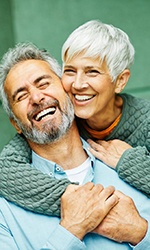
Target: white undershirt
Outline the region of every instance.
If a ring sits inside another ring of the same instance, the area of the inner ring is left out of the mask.
[[[80,186],[82,184],[85,177],[88,171],[91,166],[91,162],[90,157],[88,157],[85,162],[84,162],[79,166],[75,168],[67,170],[65,170],[65,172],[68,178],[71,182],[79,182]]]

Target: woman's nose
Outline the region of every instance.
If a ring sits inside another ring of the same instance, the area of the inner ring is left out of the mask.
[[[76,75],[76,76],[72,85],[73,88],[78,89],[86,88],[88,86],[87,77],[82,75]]]

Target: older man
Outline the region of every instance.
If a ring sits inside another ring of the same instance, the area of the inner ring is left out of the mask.
[[[62,87],[58,72],[57,63],[45,52],[40,50],[31,44],[22,44],[11,50],[5,55],[1,69],[1,93],[4,106],[10,118],[11,122],[19,134],[23,135],[32,150],[32,166],[47,174],[59,179],[68,177],[72,181],[78,181],[82,186],[69,186],[62,199],[61,208],[61,218],[42,215],[30,212],[11,203],[2,198],[0,200],[0,207],[1,211],[0,220],[0,248],[4,250],[56,249],[54,250],[87,249],[110,249],[150,249],[149,215],[150,207],[150,200],[145,196],[119,179],[116,173],[101,162],[93,157],[88,151],[88,144],[80,138],[74,119],[74,113],[72,105],[68,97]],[[107,185],[113,185],[117,188],[133,198],[133,200],[119,191],[115,191],[113,187]],[[106,189],[101,185],[108,186]]]

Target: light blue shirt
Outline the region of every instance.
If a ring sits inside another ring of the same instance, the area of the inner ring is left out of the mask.
[[[59,224],[59,218],[34,213],[26,210],[12,203],[7,201],[3,198],[0,198],[0,250],[85,250],[83,249],[92,250],[127,250],[132,248],[128,243],[118,243],[96,234],[89,233],[84,238],[82,242]],[[105,186],[114,185],[119,190],[133,198],[134,201],[142,217],[144,217],[150,224],[150,199],[120,179],[115,171],[105,165],[100,161],[95,159],[87,150],[88,144],[83,140],[83,147],[91,158],[91,168],[85,178],[84,182],[91,181],[95,183],[100,183]],[[43,172],[57,178],[64,178],[66,175],[62,168],[53,162],[44,159],[33,153],[33,165]],[[150,250],[150,231],[149,228],[144,239],[132,249],[139,250]]]

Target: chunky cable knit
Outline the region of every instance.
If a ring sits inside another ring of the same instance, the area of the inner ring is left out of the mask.
[[[57,180],[46,175],[35,169],[30,167],[31,157],[31,151],[25,139],[19,135],[16,135],[4,149],[0,155],[0,194],[9,200],[27,209],[40,213],[59,216],[60,214],[60,198],[63,193],[70,182],[66,179],[61,180]],[[122,156],[119,161],[116,169],[120,177],[138,189],[144,192],[149,196],[150,194],[150,139],[150,101],[139,99],[123,93],[122,96],[124,103],[121,120],[110,135],[105,140],[119,139],[125,141],[135,148],[126,150],[126,151]],[[81,135],[85,138],[89,137],[87,133],[80,128],[79,128]]]
[[[126,94],[120,94],[123,99],[124,103],[122,112],[122,116],[120,121],[111,134],[104,139],[108,141],[109,140],[118,139],[122,140],[130,144],[134,148],[126,150],[120,159],[117,165],[116,170],[121,178],[143,192],[150,196],[150,101],[134,97],[130,95]],[[89,138],[89,134],[80,126],[80,120],[78,120],[78,125],[81,136],[86,139]]]
[[[42,173],[38,170],[30,166],[31,156],[31,151],[25,139],[19,135],[16,135],[4,149],[0,155],[0,194],[9,200],[23,207],[36,212],[51,215],[60,216],[60,198],[63,193],[70,182],[66,179],[59,180],[51,178],[47,175]]]
[[[144,147],[142,147],[138,146],[138,147],[131,149],[129,149],[124,153],[119,162],[116,169],[120,177],[133,186],[142,191],[149,197],[150,197],[150,154],[148,150]]]

